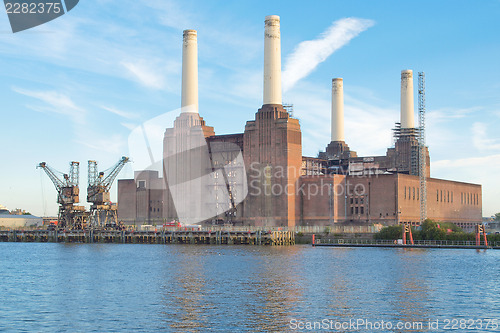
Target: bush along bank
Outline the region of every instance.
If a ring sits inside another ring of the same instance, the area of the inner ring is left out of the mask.
[[[447,222],[435,222],[429,219],[426,219],[419,228],[412,227],[413,240],[439,240],[462,241],[475,241],[475,233],[469,233],[465,232],[454,224]],[[402,238],[402,225],[383,227],[379,232],[374,235],[374,239],[381,240],[394,240]],[[496,234],[497,235],[487,235],[488,242],[500,242],[500,235]]]

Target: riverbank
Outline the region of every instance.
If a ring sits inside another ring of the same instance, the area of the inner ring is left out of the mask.
[[[467,241],[434,240],[416,241],[412,244],[402,244],[397,242],[384,240],[348,239],[316,239],[313,245],[315,247],[366,247],[389,248],[430,248],[453,249],[500,249],[500,242],[493,242],[488,244],[487,246],[482,243],[478,246],[475,242]]]
[[[42,242],[65,243],[111,243],[134,244],[188,244],[239,245],[295,245],[295,233],[290,231],[240,231],[228,230],[224,231],[198,230],[171,230],[149,231],[111,230],[91,230],[75,230],[69,231],[61,230],[18,230],[0,231],[0,242]]]

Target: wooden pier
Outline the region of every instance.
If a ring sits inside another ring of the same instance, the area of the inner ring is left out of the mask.
[[[295,245],[295,233],[291,231],[215,231],[189,230],[134,231],[84,230],[63,231],[51,230],[9,230],[7,231],[0,231],[0,242],[43,242],[66,243],[111,243],[134,244],[184,244],[243,245]]]

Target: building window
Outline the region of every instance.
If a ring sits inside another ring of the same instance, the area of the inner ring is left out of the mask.
[[[420,189],[418,189],[417,192],[417,202],[419,199]]]
[[[350,203],[353,204],[354,200],[351,196],[350,201]]]
[[[404,188],[404,199],[406,199],[406,185]]]
[[[436,191],[437,196],[437,200],[439,203],[439,190]]]
[[[415,187],[413,187],[413,200],[415,200]]]
[[[355,214],[358,214],[359,212],[359,211],[358,207],[355,207]]]
[[[447,191],[447,201],[449,204],[450,200],[450,193],[451,192]]]
[[[451,192],[451,203],[453,203],[453,192]]]
[[[351,207],[351,215],[354,215],[354,207]]]
[[[443,202],[443,192],[441,189],[440,194],[440,196],[441,200],[439,201]]]
[[[364,198],[360,198],[360,204],[364,204]]]
[[[355,198],[355,204],[358,204],[358,198]]]
[[[364,214],[364,207],[362,207],[364,206],[360,207],[360,214]]]
[[[462,191],[461,193],[461,204],[463,205],[464,204],[463,193]]]

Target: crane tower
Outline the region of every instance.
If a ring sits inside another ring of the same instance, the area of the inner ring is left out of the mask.
[[[48,166],[46,162],[42,162],[36,167],[43,169],[54,185],[58,194],[57,202],[59,203],[58,223],[58,227],[71,229],[74,228],[81,229],[84,227],[85,219],[85,208],[82,206],[77,206],[74,204],[79,203],[79,162],[74,161],[70,163],[70,169],[69,174],[63,174]]]
[[[115,179],[124,166],[124,165],[129,162],[129,157],[122,157],[109,171],[99,172],[98,169],[97,162],[92,160],[88,160],[88,177],[87,202],[91,203],[90,212],[90,227],[102,227],[111,226],[115,227],[118,225],[117,216],[117,207],[116,203],[111,203],[109,191]]]

